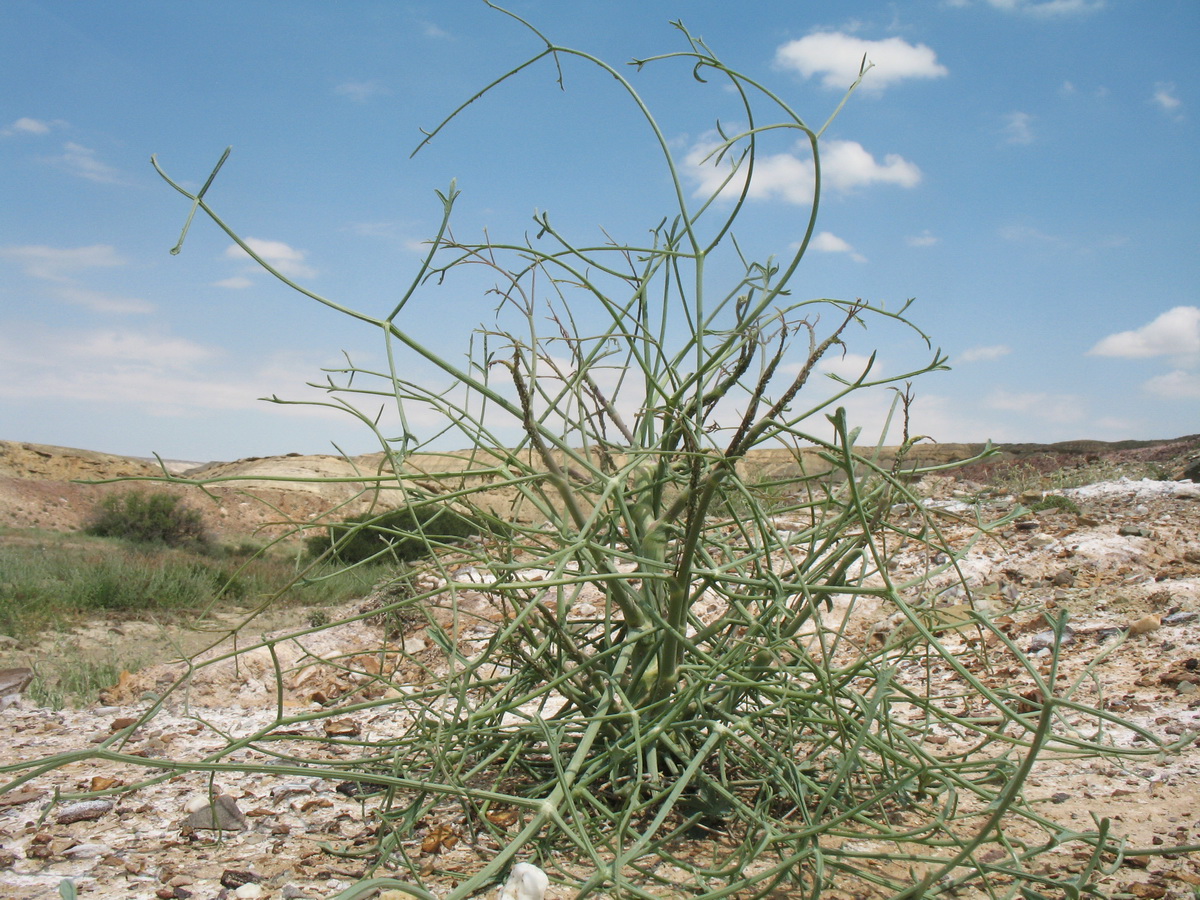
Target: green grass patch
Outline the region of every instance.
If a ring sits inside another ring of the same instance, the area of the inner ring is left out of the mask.
[[[364,596],[383,574],[378,566],[336,572],[324,567],[313,568],[299,581],[297,559],[280,551],[251,553],[230,549],[223,552],[156,545],[139,545],[116,539],[49,532],[0,531],[0,632],[24,641],[50,630],[63,630],[90,616],[109,615],[168,620],[191,618],[229,605],[252,606],[275,597],[283,604],[320,607]]]

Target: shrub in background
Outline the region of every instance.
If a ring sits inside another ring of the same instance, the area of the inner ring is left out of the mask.
[[[92,521],[85,529],[87,534],[103,537],[114,537],[142,544],[163,545],[174,547],[203,547],[211,544],[211,538],[198,512],[183,505],[180,498],[167,493],[133,491],[122,494],[106,496],[100,503]]]
[[[382,561],[408,562],[430,555],[439,548],[451,544],[457,544],[480,533],[480,524],[463,516],[444,506],[419,506],[399,509],[381,514],[368,513],[348,518],[339,523],[327,526],[324,533],[306,537],[305,545],[309,555],[315,557],[328,552],[331,558],[340,563],[350,565],[378,558]]]

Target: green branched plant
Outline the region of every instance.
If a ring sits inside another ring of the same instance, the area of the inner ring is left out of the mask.
[[[1146,751],[1117,751],[1105,738],[1123,723],[1074,699],[1052,662],[1035,666],[987,615],[969,611],[944,628],[922,600],[954,576],[963,552],[905,486],[904,453],[920,439],[900,427],[898,458],[887,466],[846,419],[842,399],[859,390],[892,385],[907,421],[909,379],[944,367],[944,358],[899,309],[866,300],[797,299],[796,273],[814,232],[821,187],[820,133],[767,87],[729,67],[678,23],[683,49],[632,64],[678,66],[697,82],[723,81],[740,103],[746,125],[723,129],[708,162],[724,173],[720,189],[694,201],[671,143],[623,70],[531,31],[543,47],[429,131],[422,147],[492,88],[541,60],[599,67],[643,116],[669,180],[673,205],[640,243],[579,243],[539,212],[534,237],[512,242],[458,240],[449,228],[458,188],[439,193],[443,221],[411,283],[390,310],[354,310],[296,284],[256,255],[205,199],[227,153],[198,192],[162,176],[271,273],[307,297],[378,331],[386,346],[387,367],[375,372],[349,364],[327,374],[328,404],[346,409],[376,433],[389,463],[377,477],[419,503],[446,503],[474,522],[504,524],[506,534],[438,552],[382,610],[421,625],[440,658],[404,656],[424,677],[379,674],[397,736],[342,740],[349,762],[306,756],[288,742],[298,726],[347,709],[287,714],[198,761],[153,761],[157,770],[246,770],[246,750],[273,759],[262,771],[351,780],[385,789],[376,844],[343,851],[369,860],[376,875],[337,896],[351,900],[388,886],[429,898],[428,877],[456,879],[444,896],[464,899],[497,880],[518,857],[533,858],[564,886],[560,895],[758,897],[777,890],[816,899],[833,887],[895,898],[951,897],[970,887],[992,897],[1082,896],[1121,850],[1104,821],[1087,833],[1059,825],[1024,798],[1025,779],[1043,751],[1073,755],[1162,752],[1158,739],[1140,730]],[[814,201],[785,258],[747,259],[734,238],[763,142],[779,132],[799,138],[812,150]],[[432,350],[407,310],[414,297],[481,267],[494,278],[499,321],[476,335],[469,364],[459,365]],[[811,382],[820,362],[868,322],[897,324],[931,349],[920,370],[880,376],[872,359],[859,376],[822,391]],[[453,807],[484,861],[472,872],[437,872],[409,854],[421,823]],[[747,455],[765,446],[790,451],[798,476],[765,484],[747,474]],[[1037,686],[1020,697],[957,638],[966,629],[990,642],[989,653]],[[901,613],[909,625],[883,643],[860,639],[853,623],[877,610]],[[391,436],[358,406],[382,395],[394,401],[400,432]],[[432,363],[457,386],[449,392],[406,377],[412,359]],[[446,430],[423,438],[407,427],[411,408],[435,409]],[[1070,844],[1084,861],[1046,875],[1044,856]],[[898,577],[906,551],[940,562]],[[88,753],[141,765],[114,741]],[[450,434],[467,452],[439,453],[428,444]],[[492,614],[467,601],[485,590]],[[954,734],[958,750],[928,738]]]

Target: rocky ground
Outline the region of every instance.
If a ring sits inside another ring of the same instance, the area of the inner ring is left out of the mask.
[[[34,706],[0,675],[1,766],[58,755],[60,764],[0,794],[0,897],[53,898],[63,877],[73,878],[83,898],[328,898],[350,886],[367,868],[353,853],[375,834],[377,802],[335,782],[297,775],[222,771],[216,779],[174,768],[171,760],[199,760],[228,741],[276,722],[276,704],[301,713],[371,682],[379,667],[380,627],[362,619],[279,645],[275,659],[263,650],[199,670],[186,689],[170,694],[156,718],[126,734],[123,750],[147,761],[144,769],[80,754],[132,725],[184,670],[165,663],[125,676],[87,708],[55,711]],[[1200,484],[1185,479],[1106,480],[1053,493],[1072,502],[1021,518],[995,540],[978,543],[963,564],[975,598],[1036,661],[1052,654],[1046,615],[1063,609],[1071,614],[1060,651],[1060,685],[1077,684],[1077,699],[1121,715],[1155,737],[1178,743],[1178,751],[1113,761],[1046,760],[1034,771],[1027,793],[1054,820],[1092,828],[1094,817],[1107,816],[1132,849],[1200,845],[1200,527]],[[153,474],[150,464],[78,451],[0,443],[0,525],[75,529],[101,490],[64,480]],[[1079,463],[1110,475],[1129,460],[1155,463],[1163,474],[1183,474],[1195,465],[1200,442],[1195,438],[1165,446],[1105,448],[1093,444],[1065,454],[1043,447],[1008,459],[1046,476],[1040,485],[1023,484],[1026,503],[1054,486],[1054,475]],[[216,488],[207,516],[230,537],[270,525],[269,505],[286,506],[289,516],[319,515],[330,498],[263,481]],[[964,540],[970,529],[953,517],[1003,513],[1022,498],[986,487],[1002,473],[977,467],[953,477],[927,477],[918,489],[941,512],[951,539]],[[1193,898],[1200,883],[1200,853],[1130,856],[1106,878],[1105,889],[1135,897]],[[297,727],[296,740],[308,756],[341,759],[340,734],[385,738],[401,726],[384,705]],[[494,850],[451,819],[428,822],[408,852],[443,870],[473,871]],[[330,457],[244,461],[237,473],[263,476],[324,466],[327,473],[346,472],[347,461]],[[886,640],[898,624],[885,610],[862,605],[851,624],[859,641]],[[1025,672],[987,666],[987,646],[974,648],[980,678],[1019,691],[1031,684]],[[56,794],[114,789],[158,772],[163,778],[135,791],[79,802],[54,802]],[[247,625],[239,635],[244,647],[258,630],[302,625],[278,620]],[[487,617],[488,596],[467,582],[462,593]],[[399,637],[411,655],[421,654],[425,638],[418,630]],[[144,623],[125,623],[155,643],[167,637]],[[929,737],[953,751],[960,736],[948,731]],[[1133,750],[1147,741],[1128,731],[1115,738]],[[951,591],[939,602],[951,610],[965,599]],[[232,760],[262,760],[260,752],[246,748]],[[952,682],[953,673],[940,669],[932,677]],[[276,665],[287,673],[277,694]],[[550,898],[567,897],[551,885]],[[900,565],[923,565],[915,556]]]

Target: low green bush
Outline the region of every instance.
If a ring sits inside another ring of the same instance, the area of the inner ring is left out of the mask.
[[[484,529],[477,521],[465,517],[444,506],[425,505],[398,509],[380,514],[368,513],[348,518],[339,523],[328,525],[323,532],[306,538],[306,549],[312,558],[328,553],[332,560],[342,564],[356,564],[378,557],[382,561],[408,562],[430,555],[437,548],[459,543],[480,533]]]
[[[1080,511],[1079,507],[1074,501],[1067,497],[1062,495],[1051,494],[1046,496],[1041,500],[1034,504],[1032,508],[1035,512],[1043,511],[1051,509],[1056,509],[1078,515]]]
[[[85,528],[86,533],[94,536],[119,538],[137,543],[163,545],[174,547],[199,547],[211,544],[211,539],[198,512],[183,505],[178,497],[162,492],[151,493],[132,491],[123,494],[106,496],[100,503],[92,520]]]

